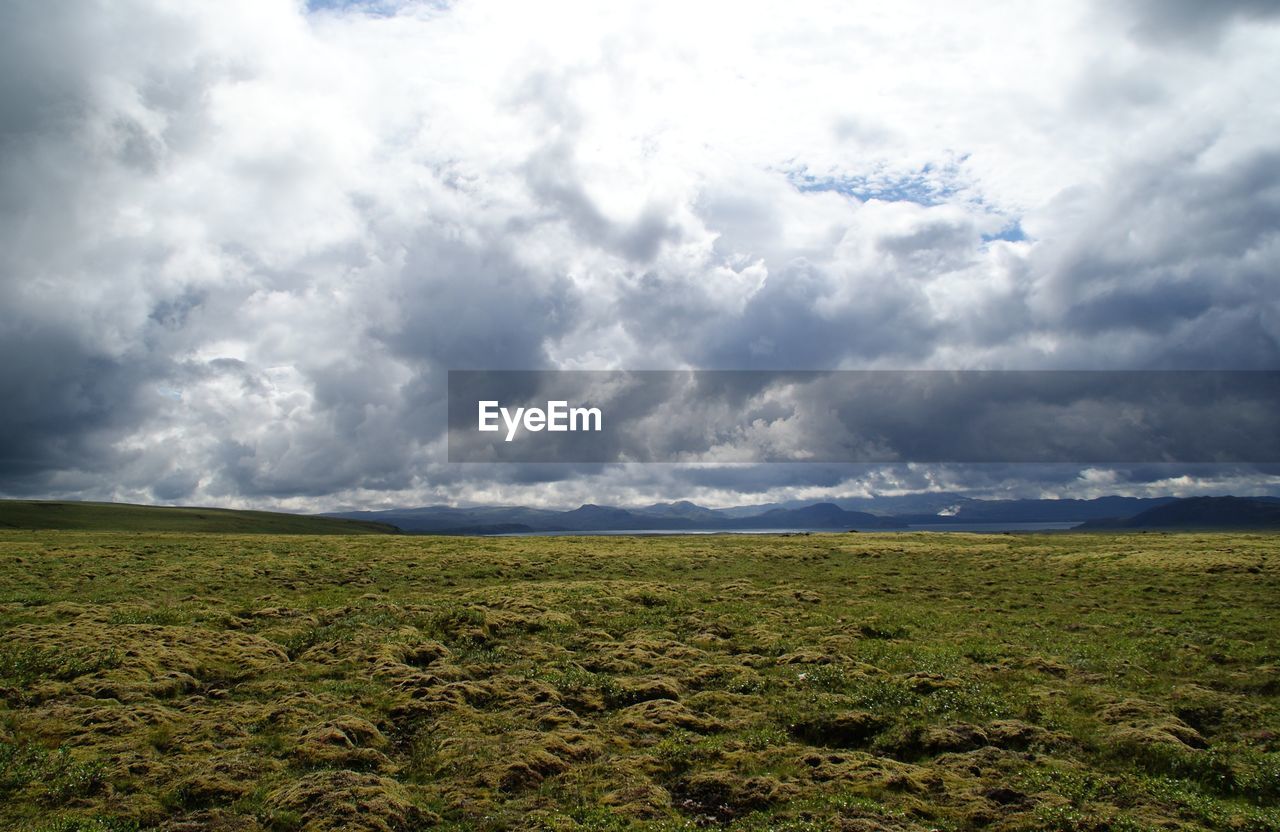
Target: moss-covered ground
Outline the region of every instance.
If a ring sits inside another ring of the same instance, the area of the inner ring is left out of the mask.
[[[1240,535],[942,535],[934,534],[539,538],[321,537],[0,531],[0,828],[28,831],[505,829],[996,830],[1280,829],[1280,537]]]
[[[343,534],[396,534],[400,530],[388,524],[320,516],[218,508],[176,507],[73,501],[37,501],[0,499],[0,530],[50,530],[256,534]]]

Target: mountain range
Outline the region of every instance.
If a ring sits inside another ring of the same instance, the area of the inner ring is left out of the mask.
[[[707,531],[737,529],[905,529],[906,523],[891,517],[844,509],[832,503],[818,503],[797,508],[765,507],[752,515],[736,515],[682,501],[631,509],[586,504],[568,511],[560,511],[513,506],[458,508],[446,506],[335,513],[326,516],[391,524],[406,532],[425,533],[474,534],[593,531],[648,531],[665,530]]]
[[[1241,498],[1228,496],[1187,498],[1153,507],[1128,518],[1101,519],[1084,522],[1079,529],[1202,529],[1227,528],[1240,530],[1259,529],[1280,529],[1280,501],[1270,498]]]
[[[1087,500],[1063,499],[982,500],[947,494],[882,498],[856,498],[808,504],[800,502],[712,510],[685,500],[632,508],[587,504],[565,511],[515,506],[454,507],[441,505],[414,508],[333,513],[325,516],[389,524],[409,533],[478,534],[550,532],[759,530],[763,529],[884,530],[914,527],[961,527],[979,524],[1059,523],[1082,524],[1082,528],[1240,527],[1251,528],[1280,527],[1280,497],[1139,498],[1110,496]]]

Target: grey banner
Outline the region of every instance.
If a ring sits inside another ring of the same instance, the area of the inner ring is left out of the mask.
[[[475,371],[448,372],[448,459],[452,462],[877,462],[1280,463],[1280,371]]]

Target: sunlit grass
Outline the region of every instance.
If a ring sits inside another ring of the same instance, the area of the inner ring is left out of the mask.
[[[854,535],[479,539],[390,536],[310,537],[16,531],[0,533],[0,828],[116,832],[181,822],[194,829],[825,829],[1280,829],[1280,651],[1278,538],[1254,535]]]

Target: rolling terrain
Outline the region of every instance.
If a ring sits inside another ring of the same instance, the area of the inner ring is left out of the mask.
[[[0,500],[0,529],[27,529],[105,531],[267,534],[391,534],[399,531],[396,527],[383,523],[272,512],[190,507],[167,507],[110,503],[53,501]]]
[[[1081,525],[1080,529],[1203,529],[1280,530],[1280,500],[1241,498],[1227,496],[1186,498],[1147,509],[1133,516],[1089,521]]]
[[[1280,539],[1249,534],[877,535],[477,538],[409,536],[315,536],[0,530],[0,828],[39,832],[178,830],[694,830],[1280,830],[1280,621]]]

